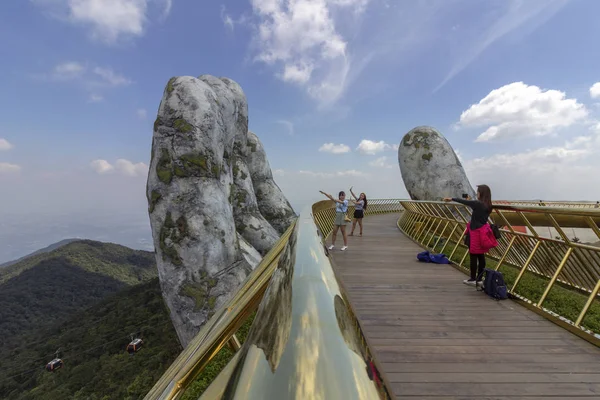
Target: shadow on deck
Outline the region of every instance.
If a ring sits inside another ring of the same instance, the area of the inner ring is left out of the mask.
[[[401,233],[396,226],[398,213],[365,217],[363,237],[348,237],[348,251],[341,252],[342,239],[340,233],[332,254],[337,272],[347,289],[349,297],[370,343],[398,398],[440,399],[488,399],[593,398],[600,399],[600,349],[536,314],[509,300],[498,302],[462,283],[466,276],[450,266],[419,263],[415,255],[423,249]]]

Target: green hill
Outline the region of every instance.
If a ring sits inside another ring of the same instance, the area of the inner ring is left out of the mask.
[[[0,268],[9,266],[25,260],[26,259],[36,255],[49,252],[65,245],[72,242],[77,241],[82,239],[65,239],[58,242],[52,244],[20,258],[19,259],[10,261],[0,264]]]
[[[18,344],[13,347],[1,346],[0,351],[0,398],[23,400],[84,399],[88,400],[129,399],[142,399],[180,352],[181,348],[162,298],[158,278],[145,283],[125,289],[83,312],[78,313],[66,321],[19,337]],[[130,340],[129,333],[135,333],[143,338],[145,344],[140,351],[131,357],[124,349]],[[52,373],[43,370],[44,365],[54,357],[53,353],[60,348],[60,356],[64,361],[64,368]]]
[[[57,258],[63,258],[72,264],[86,271],[101,274],[113,278],[129,285],[137,284],[157,276],[154,254],[150,252],[131,249],[127,247],[111,243],[106,243],[89,240],[79,240],[64,245],[53,251],[30,255],[14,264],[0,269],[0,284],[1,284],[46,260]]]
[[[110,295],[116,293],[126,287],[146,281],[157,276],[154,253],[133,250],[119,245],[84,240],[70,243],[50,252],[33,256],[0,270],[0,336],[2,340],[2,346],[11,346],[17,336],[47,324],[63,321],[75,313],[91,306]]]

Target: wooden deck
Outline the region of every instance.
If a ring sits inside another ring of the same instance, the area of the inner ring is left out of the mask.
[[[367,336],[398,398],[437,399],[555,399],[600,398],[600,349],[574,335],[510,300],[497,301],[461,283],[466,276],[450,266],[420,263],[416,259],[416,254],[423,250],[399,231],[396,225],[398,213],[364,218],[364,237],[348,237],[348,251],[341,252],[342,239],[340,234],[332,254],[338,271]]]

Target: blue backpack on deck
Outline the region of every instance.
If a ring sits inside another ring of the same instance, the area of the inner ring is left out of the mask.
[[[483,284],[483,289],[484,293],[497,300],[503,300],[508,298],[507,288],[504,281],[503,276],[501,272],[486,268],[484,271],[485,273],[485,278]]]
[[[422,252],[417,254],[417,259],[422,262],[441,264],[449,264],[449,261],[446,255],[442,254],[432,254],[427,251]]]

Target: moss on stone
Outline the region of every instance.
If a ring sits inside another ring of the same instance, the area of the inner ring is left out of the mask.
[[[237,177],[237,176],[239,172],[239,168],[237,164],[233,166],[233,170],[232,170],[234,178]]]
[[[188,283],[183,285],[180,293],[185,296],[193,299],[195,303],[195,310],[199,310],[203,308],[206,303],[207,297],[207,292],[203,285],[198,283]]]
[[[208,299],[208,305],[209,309],[214,310],[216,304],[216,300],[217,300],[215,296],[209,296]]]
[[[175,166],[174,170],[174,174],[178,177],[186,177],[185,170],[178,166]]]
[[[162,149],[161,155],[157,163],[156,168],[156,172],[158,177],[160,181],[166,184],[170,183],[172,179],[172,161],[170,155],[166,149]]]
[[[257,148],[257,143],[249,141],[248,140],[248,144],[247,144],[251,151],[252,152],[256,152]]]
[[[262,191],[263,190],[258,189],[255,191],[255,195],[257,199],[258,200],[262,199],[264,194]]]
[[[241,179],[244,180],[248,177],[248,175],[242,171],[241,174]]]
[[[154,211],[155,207],[162,196],[158,191],[154,190],[151,193],[150,201],[149,212],[151,213]]]
[[[179,238],[180,240],[184,237],[188,236],[189,234],[187,221],[184,216],[180,216],[177,220],[176,222],[179,233]]]
[[[181,157],[181,160],[187,163],[189,163],[193,165],[202,167],[203,169],[207,169],[207,160],[206,156],[199,154],[186,154]]]
[[[207,280],[207,285],[208,283],[209,288],[212,288],[216,286],[218,282],[217,279],[213,278],[211,278]]]
[[[406,134],[403,139],[403,145],[406,146],[410,146],[410,144],[412,136],[410,134]]]
[[[203,271],[200,272],[201,279],[207,279],[205,278],[209,275],[208,274],[207,272],[203,270]]]
[[[230,191],[229,192],[229,203],[232,204],[235,196],[235,189],[234,184],[230,184],[229,187]]]
[[[236,198],[236,202],[238,207],[244,204],[246,200],[247,196],[247,194],[246,192],[242,190],[238,190],[237,193]]]
[[[182,155],[177,162],[181,170],[176,172],[178,176],[209,177],[219,178],[221,170],[217,164],[212,164],[211,158],[203,154],[197,153],[187,153],[189,154]]]
[[[157,131],[159,126],[163,123],[162,122],[160,118],[161,117],[157,117],[154,123],[153,127],[154,131]]]
[[[430,153],[424,154],[422,155],[422,159],[429,161],[431,160],[432,156],[433,156],[431,152]]]
[[[221,238],[221,241],[224,245],[225,243],[225,238]]]
[[[179,266],[183,264],[182,260],[174,246],[174,244],[179,244],[189,233],[187,229],[187,222],[183,216],[179,217],[175,223],[170,212],[167,212],[163,225],[161,228],[159,240],[161,249],[163,256],[163,261],[168,257],[174,265],[178,265]]]
[[[170,93],[174,90],[174,84],[177,78],[173,77],[168,81],[167,86],[167,93],[171,94]]]
[[[179,118],[181,119],[176,119],[174,122],[174,128],[183,133],[188,133],[192,131],[193,127],[193,126],[183,119]]]
[[[416,142],[418,143],[415,143],[415,148],[419,149],[420,147],[420,143]]]
[[[240,223],[238,227],[238,231],[241,233],[245,231],[247,227],[244,223]]]
[[[430,150],[430,146],[428,144],[424,144],[424,149],[429,150]]]

